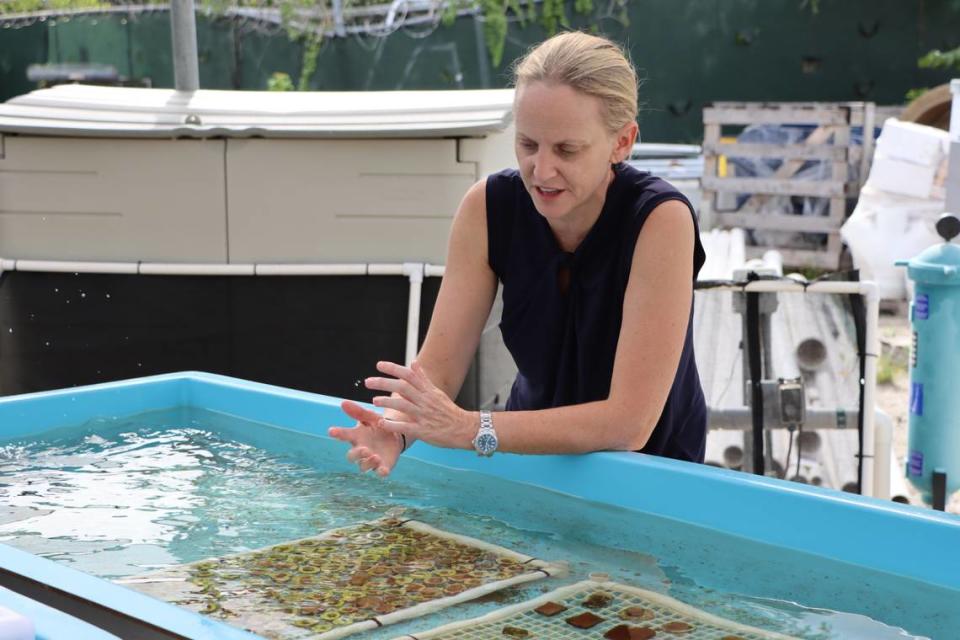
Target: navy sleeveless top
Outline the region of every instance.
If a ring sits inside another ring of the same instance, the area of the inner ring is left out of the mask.
[[[680,200],[690,207],[696,229],[696,217],[688,200],[667,182],[624,164],[617,165],[600,216],[573,254],[561,250],[545,218],[537,211],[516,170],[505,170],[487,177],[486,190],[489,264],[503,285],[503,311],[500,326],[504,341],[519,370],[506,406],[508,410],[536,410],[602,400],[608,398],[622,317],[623,303],[637,238],[650,212],[663,201]],[[706,405],[693,353],[691,301],[690,319],[675,379],[658,422],[642,452],[684,460],[703,462],[706,436]],[[694,279],[705,261],[705,254],[697,232],[695,236]],[[566,294],[560,290],[558,272],[568,268],[569,282]]]

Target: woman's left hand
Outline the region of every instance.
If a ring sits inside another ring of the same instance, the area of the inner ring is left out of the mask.
[[[469,449],[477,430],[472,413],[462,409],[441,389],[434,385],[416,360],[408,367],[385,361],[377,362],[377,370],[392,377],[370,377],[365,380],[365,386],[370,389],[382,391],[395,396],[377,396],[371,401],[375,406],[394,409],[406,415],[409,421],[382,419],[379,426],[392,432],[404,434],[411,443],[414,438],[439,447]]]

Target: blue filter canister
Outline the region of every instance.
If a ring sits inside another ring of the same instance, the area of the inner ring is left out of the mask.
[[[945,242],[930,247],[911,259],[897,262],[897,266],[907,266],[909,278],[915,282],[915,291],[910,310],[913,339],[910,374],[909,437],[905,476],[921,493],[927,504],[932,501],[932,478],[934,470],[946,473],[947,495],[960,488],[960,247],[951,243],[951,239],[960,234],[960,219],[948,212],[937,221],[937,230]]]

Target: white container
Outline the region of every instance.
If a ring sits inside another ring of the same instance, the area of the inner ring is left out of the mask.
[[[871,188],[899,195],[923,199],[931,198],[939,165],[939,161],[935,164],[929,165],[917,164],[900,159],[890,157],[878,151],[874,158],[867,183]]]
[[[860,269],[862,279],[876,281],[881,298],[892,300],[906,299],[907,294],[904,270],[895,266],[895,261],[905,256],[915,255],[938,240],[934,227],[935,221],[943,211],[943,201],[934,199],[917,199],[894,195],[865,186],[862,190],[855,210],[841,228],[841,236],[851,251],[855,266]]]
[[[883,129],[877,143],[876,152],[886,157],[920,165],[935,166],[940,163],[949,141],[949,134],[939,129],[909,122],[902,122],[894,118],[889,118],[884,122]]]
[[[0,105],[0,211],[7,213],[0,223],[0,256],[6,259],[186,263],[323,263],[416,262],[444,263],[451,220],[466,190],[490,173],[515,165],[511,90],[351,92],[276,92],[199,90],[187,93],[164,89],[62,85],[25,94]]]
[[[35,640],[35,630],[34,623],[26,617],[6,607],[0,606],[0,640]]]
[[[952,97],[950,128],[950,138],[952,142],[960,143],[960,79],[953,79],[950,84]]]

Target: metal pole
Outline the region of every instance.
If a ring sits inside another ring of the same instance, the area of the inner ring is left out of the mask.
[[[175,87],[176,91],[191,92],[199,89],[199,79],[195,11],[193,0],[171,0],[170,9],[171,23],[172,45],[175,79]]]
[[[346,37],[346,32],[343,13],[343,0],[332,0],[332,8],[334,16],[334,34],[339,37]]]

